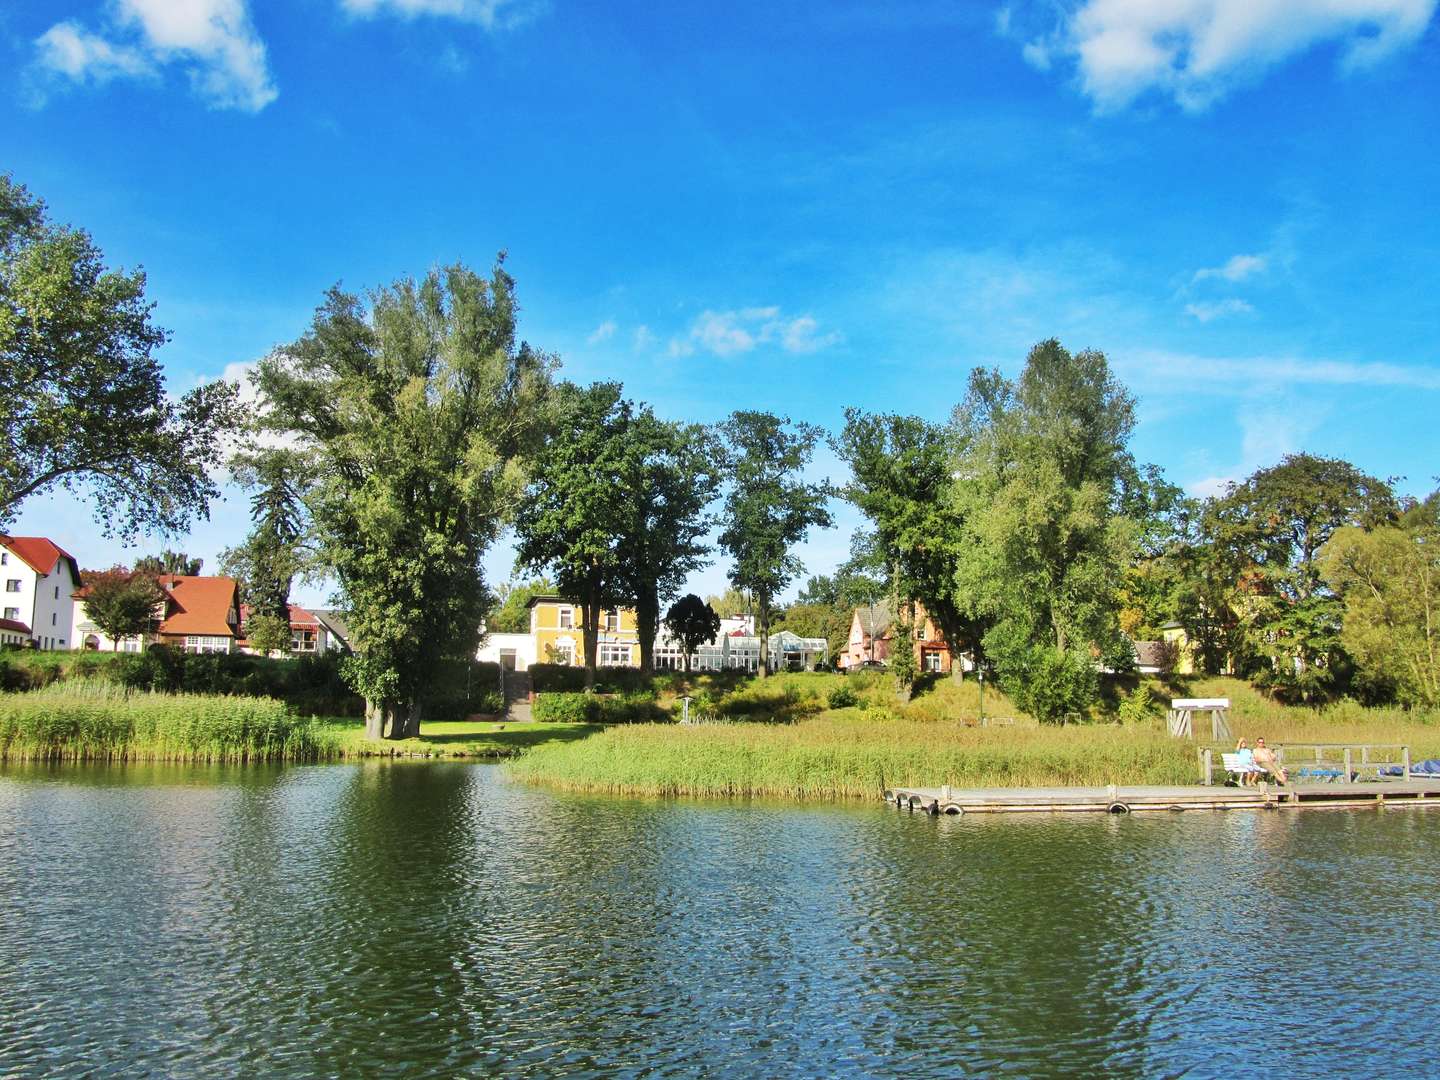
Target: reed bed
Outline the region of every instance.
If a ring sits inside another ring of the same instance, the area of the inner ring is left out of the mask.
[[[794,724],[637,725],[610,729],[582,741],[538,747],[507,766],[515,778],[575,791],[651,796],[764,797],[805,800],[873,799],[887,786],[1034,787],[1196,783],[1198,774],[1196,744],[1168,736],[1160,727],[1106,725],[978,728],[956,723],[867,718],[863,711],[846,709]],[[1314,723],[1271,727],[1277,734],[1270,741],[1353,741],[1409,743],[1416,758],[1440,755],[1440,729],[1411,723],[1354,727]]]
[[[334,737],[311,720],[298,717],[280,701],[263,697],[217,696],[128,691],[109,682],[74,680],[29,693],[0,695],[0,760],[99,760],[228,762],[313,760],[338,754]]]

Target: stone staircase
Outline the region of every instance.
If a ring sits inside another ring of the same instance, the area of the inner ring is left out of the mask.
[[[533,719],[530,698],[532,684],[528,672],[506,671],[504,675],[504,693],[506,705],[506,721],[511,722],[527,722]]]

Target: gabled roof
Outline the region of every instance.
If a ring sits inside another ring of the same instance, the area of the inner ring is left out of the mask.
[[[532,608],[536,605],[542,603],[552,603],[567,604],[573,606],[578,606],[577,603],[555,594],[538,594],[531,597],[526,604],[527,609]]]
[[[351,636],[349,627],[343,612],[339,609],[317,609],[314,613],[320,622],[343,644],[347,647],[351,647]]]
[[[867,635],[873,637],[884,637],[892,627],[895,621],[893,612],[887,602],[872,606],[860,606],[855,608],[855,617],[859,619],[862,631]]]
[[[1137,665],[1141,667],[1162,667],[1169,657],[1167,643],[1162,641],[1146,640],[1142,640],[1133,642]]]
[[[167,617],[160,623],[159,633],[171,635],[235,636],[235,627],[226,617],[237,608],[237,585],[234,579],[226,577],[210,577],[161,575],[156,580],[167,595]]]
[[[27,625],[17,620],[4,619],[0,619],[0,630],[7,630],[30,635],[31,631]]]
[[[73,582],[80,583],[79,568],[74,558],[48,538],[38,537],[15,537],[0,535],[0,545],[8,549],[38,574],[46,575],[52,572],[60,560],[68,562]]]

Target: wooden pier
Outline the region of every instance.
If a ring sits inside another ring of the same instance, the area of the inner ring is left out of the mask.
[[[1118,814],[1145,811],[1389,806],[1396,805],[1440,806],[1440,780],[1397,780],[1391,781],[1301,784],[1285,786],[1263,785],[1256,787],[1192,786],[1136,786],[968,789],[900,787],[886,790],[883,797],[898,809],[948,815],[1023,812],[1106,812]]]

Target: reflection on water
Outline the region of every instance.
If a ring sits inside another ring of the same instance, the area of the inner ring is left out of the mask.
[[[1435,1069],[1428,1039],[1440,971],[1440,924],[1435,911],[1440,812],[1426,810],[1196,813],[1150,816],[924,818],[883,809],[709,804],[570,797],[508,785],[489,766],[378,763],[306,768],[0,766],[0,1073],[470,1074],[861,1075],[1210,1075],[1253,1070],[1257,1062],[1295,1076]]]

